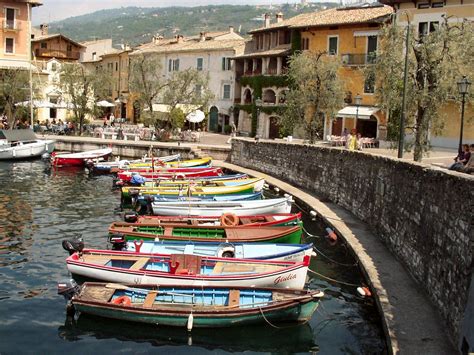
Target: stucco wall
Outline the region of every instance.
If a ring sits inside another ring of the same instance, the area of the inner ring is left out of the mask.
[[[232,163],[264,172],[310,191],[320,197],[334,202],[345,208],[369,225],[411,273],[414,278],[424,289],[446,322],[453,343],[457,343],[464,311],[466,307],[473,263],[472,206],[474,199],[474,176],[430,168],[421,164],[399,161],[389,158],[331,148],[269,142],[261,143],[236,138],[232,143],[232,149],[230,159]]]

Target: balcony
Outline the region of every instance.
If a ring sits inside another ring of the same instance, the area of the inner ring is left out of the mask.
[[[45,57],[63,59],[75,60],[79,60],[80,58],[80,52],[72,51],[68,51],[49,49],[36,49],[35,52],[35,56],[38,57]]]
[[[21,28],[20,23],[19,21],[9,20],[6,20],[2,21],[2,28],[4,32],[8,32],[11,31],[15,32],[20,30]]]
[[[342,64],[346,66],[361,66],[375,64],[376,60],[376,53],[370,53],[368,54],[342,54],[341,56]]]

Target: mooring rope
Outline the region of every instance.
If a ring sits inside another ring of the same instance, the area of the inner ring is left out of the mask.
[[[311,320],[309,319],[308,319],[303,322],[298,322],[297,324],[286,326],[282,326],[284,327],[277,326],[269,321],[264,314],[262,309],[263,308],[259,307],[260,312],[262,315],[264,320],[272,327],[276,329],[283,329],[292,328],[296,326],[300,326],[305,324],[309,322]]]
[[[321,277],[330,281],[349,286],[358,287],[361,285],[359,284],[355,284],[341,281],[328,277],[310,269],[308,269],[308,272],[310,272]]]
[[[321,255],[330,261],[338,265],[348,267],[354,266],[358,265],[358,261],[355,262],[351,264],[342,263],[335,260],[326,255],[315,246],[313,244],[313,249],[319,254],[317,255]]]
[[[313,238],[322,238],[321,236],[315,235],[312,234],[307,231],[304,227],[304,225],[302,228],[305,233],[306,233],[308,237]]]

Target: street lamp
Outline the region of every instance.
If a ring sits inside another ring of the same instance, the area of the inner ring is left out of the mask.
[[[360,107],[362,100],[362,98],[358,93],[354,98],[355,103],[356,107],[356,122],[358,118],[359,105]]]
[[[468,94],[471,83],[467,78],[465,75],[461,80],[457,82],[458,90],[459,94],[462,95],[462,103],[461,116],[460,135],[458,151],[459,155],[462,151],[463,128],[464,117],[465,99],[466,94]]]
[[[256,109],[257,115],[256,120],[257,118],[256,131],[256,136],[258,142],[259,123],[260,109],[261,105],[262,107],[263,102],[258,96],[255,100]]]

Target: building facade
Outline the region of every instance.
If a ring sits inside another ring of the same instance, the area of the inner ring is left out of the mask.
[[[61,34],[48,34],[48,28],[46,24],[42,24],[40,29],[41,33],[39,36],[35,35],[31,41],[32,45],[32,52],[35,60],[42,61],[47,61],[53,58],[63,61],[74,62],[80,61],[86,49],[86,47]]]
[[[174,72],[191,68],[196,69],[209,78],[208,88],[215,96],[209,106],[208,130],[216,132],[224,132],[226,126],[232,122],[232,115],[234,108],[234,87],[235,77],[233,63],[231,59],[235,56],[240,54],[244,51],[245,40],[230,27],[228,31],[211,33],[202,32],[199,36],[188,37],[178,36],[171,40],[157,37],[150,43],[137,48],[130,56],[144,53],[159,56],[161,64],[160,69],[164,78],[170,78]]]
[[[439,1],[431,1],[421,0],[417,1],[397,0],[381,0],[382,3],[392,6],[396,12],[397,24],[401,26],[406,27],[409,23],[419,35],[425,35],[434,30],[447,16],[449,24],[460,23],[464,21],[474,21],[474,0],[460,1],[451,0]],[[460,127],[461,125],[460,100],[450,100],[445,103],[441,109],[441,113],[444,117],[444,127],[441,133],[431,133],[429,138],[431,146],[450,148],[457,148],[459,143]],[[463,138],[463,143],[474,143],[474,106],[468,102],[465,107],[465,114]],[[474,78],[469,78],[472,83]],[[471,92],[474,90],[471,86]]]
[[[31,25],[32,9],[43,4],[37,0],[11,0],[9,1],[0,1],[0,14],[2,27],[0,33],[0,69],[21,68],[26,69],[30,69],[30,53]]]

